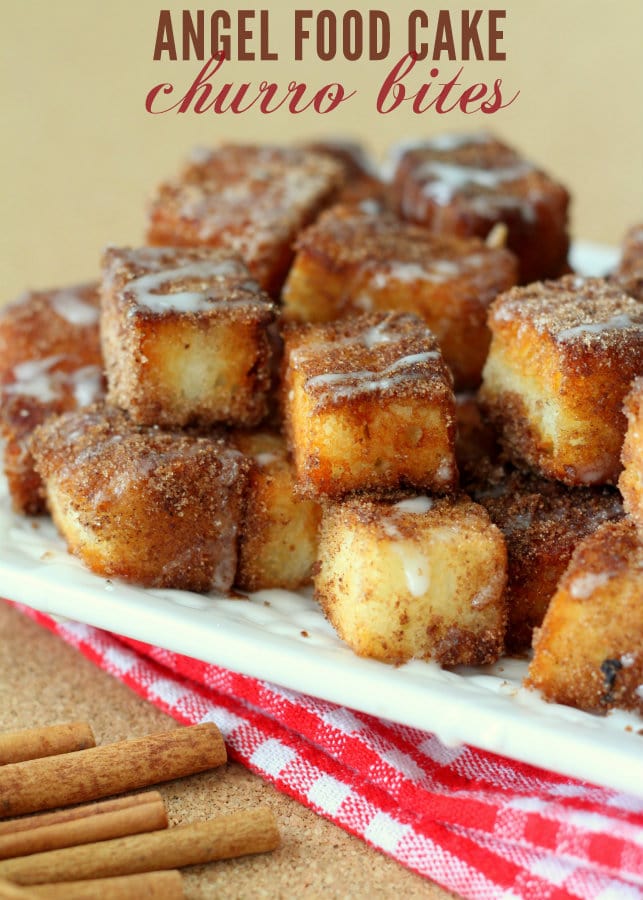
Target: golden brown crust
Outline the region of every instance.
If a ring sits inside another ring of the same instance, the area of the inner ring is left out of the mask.
[[[577,544],[605,522],[621,519],[623,511],[619,495],[613,488],[572,488],[496,464],[478,462],[477,466],[469,465],[463,486],[476,502],[485,507],[494,523],[500,528],[506,541],[508,557],[508,576],[506,594],[508,617],[506,644],[509,652],[520,653],[531,647],[533,629],[541,625],[552,596]]]
[[[466,236],[486,237],[496,223],[503,222],[508,226],[508,246],[520,259],[520,281],[525,284],[537,279],[556,277],[565,272],[569,242],[567,227],[568,193],[563,186],[522,158],[515,150],[490,136],[482,135],[443,137],[417,145],[402,153],[395,173],[392,193],[395,208],[402,217],[438,232]]]
[[[527,686],[538,688],[546,699],[598,713],[617,707],[643,712],[643,607],[643,545],[632,523],[626,519],[620,522],[605,524],[578,546],[553,598],[541,629],[535,633],[534,655],[526,682]]]
[[[322,522],[318,570],[315,576],[315,595],[334,628],[356,653],[396,664],[412,658],[433,659],[444,665],[485,664],[495,661],[502,652],[506,613],[502,597],[505,580],[506,556],[503,539],[483,508],[463,497],[448,500],[397,494],[384,498],[355,496],[326,507]]]
[[[93,283],[46,291],[28,292],[0,312],[0,433],[4,440],[4,467],[14,510],[29,514],[43,513],[45,508],[42,482],[34,469],[28,446],[29,438],[35,427],[45,421],[48,416],[87,405],[102,397],[105,389],[99,343],[99,297],[97,285]]]
[[[284,383],[287,434],[294,459],[298,490],[308,498],[337,497],[356,490],[390,490],[405,485],[443,492],[452,491],[458,482],[454,455],[455,421],[454,401],[450,376],[431,332],[415,316],[383,312],[321,325],[290,326],[285,332]]]
[[[171,427],[195,424],[205,426],[220,423],[255,425],[267,414],[271,377],[271,340],[267,330],[275,318],[275,309],[268,296],[251,277],[246,264],[222,251],[205,248],[109,248],[104,255],[103,311],[101,321],[101,336],[109,386],[108,401],[127,410],[139,424],[159,424]]]
[[[308,321],[327,321],[365,311],[390,310],[414,313],[421,317],[435,333],[459,387],[478,385],[489,341],[486,319],[487,307],[497,294],[515,283],[517,274],[515,257],[505,249],[492,249],[479,240],[432,234],[424,229],[401,222],[391,215],[376,215],[355,207],[336,206],[324,213],[316,223],[301,234],[297,242],[297,255],[283,292],[284,314],[287,318]]]
[[[125,414],[109,408],[95,407],[51,419],[33,433],[31,447],[37,469],[46,483],[49,504],[56,525],[75,554],[92,570],[106,577],[119,577],[148,586],[200,591],[227,591],[231,587],[236,567],[236,543],[248,465],[241,454],[228,448],[223,441],[172,433],[133,425]]]
[[[621,405],[632,378],[643,366],[643,307],[617,287],[602,280],[569,276],[559,280],[515,289],[499,297],[490,308],[489,321],[493,336],[479,397],[486,412],[501,434],[505,450],[516,465],[531,467],[543,475],[571,485],[615,483],[621,468],[619,456],[626,424]]]
[[[298,231],[314,219],[318,212],[329,203],[342,185],[344,168],[332,159],[296,148],[243,145],[224,145],[216,149],[195,153],[178,178],[160,185],[150,209],[147,237],[150,243],[174,246],[204,245],[223,248],[241,257],[264,289],[274,296],[278,293],[292,258],[292,245]]]

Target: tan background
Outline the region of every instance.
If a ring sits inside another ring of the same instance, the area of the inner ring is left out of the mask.
[[[152,62],[152,54],[159,8],[189,6],[145,1],[60,0],[49,4],[36,0],[3,3],[1,102],[2,225],[0,235],[0,300],[7,300],[26,286],[43,287],[93,276],[101,248],[107,243],[141,241],[145,198],[160,178],[173,171],[189,146],[227,139],[265,141],[320,135],[352,135],[366,140],[376,152],[402,137],[456,130],[492,128],[566,182],[574,193],[574,232],[588,239],[617,243],[627,225],[643,215],[643,69],[640,52],[643,17],[642,0],[587,5],[586,0],[516,0],[495,6],[507,9],[504,43],[507,62],[465,63],[465,83],[502,77],[508,91],[522,91],[514,105],[492,116],[427,113],[419,117],[405,110],[383,117],[374,110],[376,87],[403,51],[404,23],[412,8],[460,8],[461,4],[382,0],[368,4],[330,0],[320,5],[290,0],[263,0],[258,6],[271,10],[271,42],[281,50],[279,62],[226,63],[225,81],[271,79],[285,86],[292,78],[318,85],[336,79],[357,90],[359,95],[330,115],[277,113],[266,117],[253,110],[243,115],[148,115],[144,109],[144,97],[152,85],[168,79],[186,87],[199,70],[198,62]],[[311,51],[303,63],[292,62],[290,34],[293,8],[317,6],[342,11],[350,7],[386,9],[395,24],[390,62],[318,62]],[[419,64],[411,81],[419,85],[428,76],[429,64]],[[448,78],[457,72],[457,62],[439,62],[440,73]],[[196,4],[209,10],[233,4]]]

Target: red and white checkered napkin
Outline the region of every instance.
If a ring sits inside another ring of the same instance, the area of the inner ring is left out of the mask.
[[[509,898],[627,900],[643,897],[643,800],[551,773],[470,747],[448,748],[432,734],[395,724],[167,651],[72,622],[58,623],[43,614],[21,607],[27,614],[56,633],[152,703],[186,724],[215,721],[224,734],[230,756],[271,782],[274,786],[408,867],[467,898]]]

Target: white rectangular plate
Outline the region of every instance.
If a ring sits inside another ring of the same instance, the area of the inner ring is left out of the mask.
[[[642,736],[643,718],[617,711],[602,718],[540,700],[537,694],[520,687],[527,663],[507,658],[492,667],[447,672],[435,664],[415,661],[396,668],[355,656],[336,636],[309,594],[265,590],[245,600],[203,596],[181,591],[144,589],[95,576],[68,554],[49,519],[32,520],[12,514],[4,487],[0,499],[0,575],[3,595],[42,611],[71,618],[378,716],[436,733],[447,744],[463,742],[552,770],[643,797]],[[586,274],[603,274],[615,261],[615,251],[586,244],[574,247],[573,264]]]

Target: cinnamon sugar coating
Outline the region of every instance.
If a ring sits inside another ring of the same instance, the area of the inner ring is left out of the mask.
[[[516,283],[517,272],[515,257],[505,249],[492,249],[479,240],[432,234],[425,229],[401,222],[392,215],[374,215],[357,208],[338,206],[326,211],[317,222],[300,235],[296,246],[297,254],[283,292],[284,316],[301,321],[328,321],[366,311],[392,310],[415,313],[423,319],[435,334],[458,387],[473,387],[478,384],[489,344],[489,333],[486,323],[487,308],[496,295]]]
[[[279,434],[263,431],[236,431],[231,436],[232,443],[247,456],[251,464],[246,506],[239,533],[239,557],[235,586],[242,590],[253,591],[275,588],[295,590],[311,581],[313,567],[316,559],[321,508],[317,503],[296,496],[294,489],[294,472],[284,438]]]
[[[570,485],[615,483],[620,471],[620,452],[627,422],[621,408],[632,378],[643,370],[643,306],[613,285],[599,279],[568,276],[556,282],[546,282],[515,289],[499,297],[490,308],[491,347],[484,371],[480,399],[491,419],[501,433],[504,448],[515,465],[531,467],[539,473]]]
[[[268,332],[276,311],[268,296],[251,277],[244,263],[223,251],[206,248],[109,248],[104,255],[103,307],[101,321],[101,336],[109,387],[108,401],[128,411],[136,423],[174,427],[190,425],[208,426],[217,423],[255,425],[267,414],[271,377],[271,342]]]
[[[620,522],[605,524],[579,544],[552,600],[541,629],[535,633],[533,657],[525,684],[540,690],[545,699],[600,713],[618,707],[643,713],[643,590],[643,544],[632,522],[626,518]]]
[[[441,492],[451,492],[457,484],[457,470],[454,457],[455,413],[451,378],[432,333],[414,315],[395,313],[377,313],[320,325],[291,325],[285,332],[284,385],[286,427],[299,491],[308,498],[338,497],[357,490],[391,490],[405,485]]]
[[[534,628],[541,625],[550,601],[578,543],[605,522],[621,519],[624,512],[619,494],[614,488],[572,488],[497,464],[480,463],[475,468],[470,465],[462,487],[484,507],[505,538],[508,558],[508,577],[506,591],[508,614],[506,645],[509,652],[520,653],[530,648]]]
[[[624,410],[628,424],[622,451],[623,470],[620,476],[618,485],[622,495],[625,508],[643,535],[643,377],[638,377],[633,382],[630,390],[625,399]]]
[[[45,421],[49,415],[88,405],[104,395],[103,367],[99,343],[99,298],[97,285],[92,283],[45,291],[28,292],[0,311],[0,434],[4,440],[4,468],[14,510],[29,514],[45,512],[43,484],[35,470],[29,448],[29,438],[35,427]]]
[[[134,425],[125,414],[110,408],[95,407],[53,418],[34,432],[31,445],[37,468],[46,483],[48,504],[55,523],[73,553],[96,573],[108,577],[118,577],[149,587],[163,587],[197,591],[228,591],[233,583],[237,558],[236,545],[248,467],[243,456],[220,439],[201,438]]]
[[[520,283],[528,283],[537,279],[557,277],[566,271],[569,237],[567,231],[568,192],[563,186],[519,155],[514,149],[488,135],[442,136],[411,147],[401,154],[394,177],[392,196],[395,210],[404,218],[422,225],[435,232],[463,236],[486,237],[496,223],[504,222],[508,229],[508,246],[520,260]]]
[[[443,665],[481,665],[493,662],[502,654],[506,615],[503,595],[506,573],[506,554],[503,538],[482,507],[462,496],[452,500],[397,494],[383,499],[361,494],[329,505],[324,509],[319,554],[319,565],[315,580],[315,595],[332,626],[357,654],[396,664],[415,658],[435,660]]]
[[[614,274],[616,279],[627,293],[643,302],[643,223],[631,227],[626,235],[623,246],[623,250],[620,262]]]
[[[343,166],[327,156],[296,148],[244,145],[225,145],[213,150],[195,151],[177,179],[161,184],[150,206],[147,239],[152,244],[179,246],[203,245],[222,248],[244,260],[256,280],[273,296],[277,296],[292,258],[292,245],[298,232],[313,220],[322,208],[332,200],[342,186],[344,175]]]

